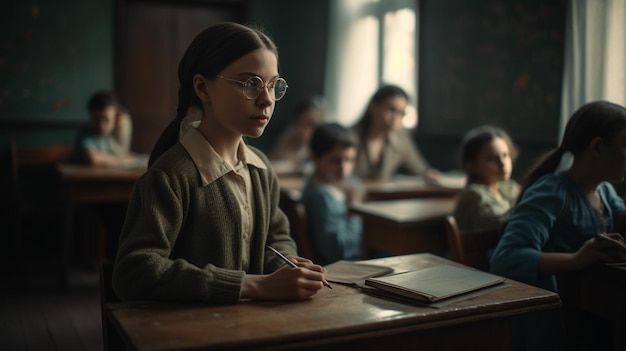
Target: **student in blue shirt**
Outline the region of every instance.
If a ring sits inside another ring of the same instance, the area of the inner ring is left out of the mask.
[[[360,258],[361,234],[362,226],[360,218],[349,213],[348,208],[350,204],[360,201],[362,196],[357,179],[352,176],[357,150],[356,146],[357,142],[353,133],[348,129],[336,123],[327,123],[316,127],[310,142],[310,152],[314,165],[314,172],[307,182],[303,191],[301,201],[305,206],[311,240],[315,256],[320,264],[327,264],[340,260],[351,260]]]
[[[610,183],[621,183],[626,175],[626,108],[602,100],[584,105],[578,109],[569,120],[560,146],[549,154],[530,172],[521,196],[491,259],[491,268],[494,273],[543,288],[558,292],[555,274],[583,269],[599,262],[626,261],[626,249],[622,235],[616,232],[614,223],[626,214],[626,207]],[[513,344],[517,350],[559,350],[567,347],[562,316],[551,313],[542,315],[516,319],[514,326]],[[603,240],[598,234],[605,235],[616,240]]]
[[[123,166],[137,163],[137,157],[130,152],[132,133],[132,122],[130,116],[119,103],[115,94],[110,91],[103,90],[94,93],[90,98],[87,105],[90,117],[90,123],[81,129],[76,136],[73,159],[75,163],[87,164],[97,166]]]

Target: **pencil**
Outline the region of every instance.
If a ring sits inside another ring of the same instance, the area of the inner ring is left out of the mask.
[[[298,268],[298,267],[294,262],[290,260],[277,250],[274,248],[268,245],[265,246],[272,251],[280,258],[290,265],[290,266],[294,268]],[[326,286],[331,289],[332,289],[332,286],[328,285],[330,284],[324,280],[323,283]]]

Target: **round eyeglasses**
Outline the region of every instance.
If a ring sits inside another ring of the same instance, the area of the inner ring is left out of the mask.
[[[261,78],[257,76],[252,76],[244,81],[228,78],[217,74],[216,77],[241,84],[243,95],[250,100],[256,99],[262,93],[265,88],[269,89],[270,95],[275,102],[283,98],[288,87],[287,82],[282,78],[278,78],[265,84]]]

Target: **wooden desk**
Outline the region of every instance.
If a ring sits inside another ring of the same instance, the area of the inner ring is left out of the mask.
[[[626,350],[626,266],[616,266],[601,264],[582,271],[559,275],[559,290],[563,298],[566,314],[570,306],[606,319],[611,322],[613,338],[613,350]],[[587,330],[582,330],[581,333],[590,332]],[[593,340],[593,335],[588,337]]]
[[[508,280],[502,288],[438,308],[410,305],[361,294],[358,289],[334,283],[332,290],[324,289],[311,299],[298,302],[270,302],[248,301],[233,305],[184,304],[150,302],[112,302],[105,306],[105,317],[109,318],[130,350],[293,350],[448,350],[505,350],[510,348],[510,318],[515,315],[560,307],[560,300],[557,294],[517,282]],[[416,269],[451,261],[429,254],[419,254],[375,260],[371,262],[393,266],[398,270]]]
[[[389,180],[367,180],[363,181],[363,185],[365,192],[365,201],[376,201],[402,199],[417,198],[448,197],[453,197],[457,195],[464,186],[464,180],[459,178],[449,177],[442,181],[442,185],[436,185],[427,183],[423,177],[401,177],[401,178]],[[303,188],[305,183],[305,178],[301,176],[287,175],[280,175],[279,182],[281,188],[295,194],[299,194]]]
[[[450,197],[456,196],[463,188],[465,181],[462,179],[455,179],[451,177],[447,177],[443,180],[441,185],[432,184],[427,182],[423,177],[401,177],[401,178],[389,180],[363,181],[366,192],[366,201],[374,201],[415,198]]]
[[[70,267],[72,242],[73,244],[75,210],[76,206],[88,204],[117,203],[124,203],[129,201],[135,181],[145,172],[147,168],[115,168],[99,167],[65,164],[58,164],[56,169],[60,176],[63,192],[65,211],[65,226],[62,251],[62,267],[60,275],[60,282],[62,290],[67,287],[67,278]]]
[[[369,258],[376,252],[394,255],[399,255],[422,252],[431,252],[443,255],[448,249],[443,218],[453,212],[456,201],[455,196],[446,198],[431,198],[366,202],[350,207],[353,213],[361,215],[363,222],[362,245],[362,254],[364,258]]]

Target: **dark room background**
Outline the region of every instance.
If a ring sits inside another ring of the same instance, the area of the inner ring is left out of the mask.
[[[289,123],[293,106],[304,96],[323,95],[330,0],[170,1],[95,0],[23,1],[12,0],[0,2],[0,146],[3,184],[7,184],[8,164],[7,146],[11,139],[21,144],[72,144],[77,127],[87,122],[86,102],[92,91],[112,87],[121,93],[122,101],[137,118],[134,134],[136,151],[149,152],[160,131],[175,115],[176,72],[179,56],[190,41],[193,30],[176,27],[186,23],[184,12],[163,11],[168,16],[159,32],[167,33],[169,28],[187,34],[171,39],[179,46],[168,51],[167,60],[149,49],[154,46],[146,42],[143,48],[122,46],[127,42],[120,40],[121,22],[129,7],[202,8],[219,11],[235,11],[237,20],[263,28],[274,38],[280,50],[280,71],[290,84],[288,94],[278,105],[272,121],[262,137],[248,142],[268,152],[280,133]],[[556,145],[560,109],[566,0],[533,0],[513,2],[502,0],[420,0],[419,5],[419,84],[418,109],[420,118],[416,139],[422,151],[433,166],[445,171],[458,168],[457,149],[461,137],[468,128],[485,123],[493,123],[508,130],[522,151],[513,175],[519,178],[540,154]],[[124,52],[154,58],[154,72],[125,71],[119,61]],[[134,89],[138,79],[147,79],[154,89]],[[193,22],[197,25],[204,19],[196,17]],[[157,96],[170,96],[165,102]]]

